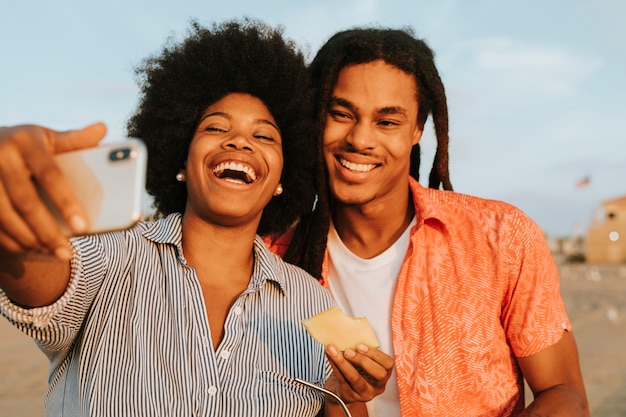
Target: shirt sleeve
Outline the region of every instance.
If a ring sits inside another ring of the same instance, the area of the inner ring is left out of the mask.
[[[106,269],[105,264],[106,258],[103,254],[103,249],[97,237],[83,237],[71,239],[74,251],[71,261],[70,278],[67,288],[61,297],[50,305],[36,308],[24,308],[14,304],[0,289],[0,311],[13,325],[34,339],[44,353],[49,357],[59,352],[69,349],[77,335],[102,282]]]
[[[549,250],[543,232],[536,223],[520,212],[515,211],[505,223],[503,243],[503,270],[508,279],[508,287],[502,313],[502,322],[509,341],[516,357],[526,357],[539,352],[551,346],[560,340],[564,330],[571,331],[571,326],[560,291],[560,282],[557,267]]]

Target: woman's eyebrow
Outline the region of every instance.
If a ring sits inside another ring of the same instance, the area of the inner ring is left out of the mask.
[[[280,133],[281,131],[279,127],[273,122],[271,120],[265,119],[256,119],[255,122],[269,125],[273,127]]]
[[[231,120],[232,118],[228,113],[222,112],[214,112],[203,115],[200,120],[201,121],[202,121],[209,117],[216,116],[220,116],[228,119]]]
[[[232,116],[229,114],[225,112],[218,112],[220,111],[216,112],[209,113],[203,116],[200,120],[200,122],[204,121],[207,118],[214,116],[218,116],[223,117],[229,120],[232,120]],[[254,120],[255,123],[266,124],[271,126],[276,129],[279,133],[281,132],[280,128],[273,122],[272,121],[267,119],[260,118]]]

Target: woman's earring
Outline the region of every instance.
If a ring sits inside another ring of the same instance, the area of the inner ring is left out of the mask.
[[[182,170],[180,170],[176,175],[176,180],[180,182],[185,182],[186,180],[186,176],[184,171]]]
[[[283,190],[282,184],[279,183],[273,195],[276,196],[282,194]]]

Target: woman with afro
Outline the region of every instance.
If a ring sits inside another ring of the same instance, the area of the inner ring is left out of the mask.
[[[8,208],[0,213],[0,311],[11,323],[34,338],[51,363],[45,415],[107,416],[111,415],[314,416],[322,411],[324,396],[300,381],[331,388],[358,410],[364,401],[379,393],[390,373],[391,359],[376,349],[356,353],[353,364],[343,358],[334,364],[335,374],[322,346],[310,337],[300,322],[332,306],[330,295],[307,272],[286,263],[268,251],[258,234],[282,233],[313,207],[315,145],[311,139],[309,88],[303,56],[279,31],[249,20],[227,22],[207,29],[195,22],[183,42],[169,44],[139,67],[140,104],[128,123],[129,135],[143,139],[148,150],[147,192],[153,197],[158,220],[141,222],[128,230],[73,237],[68,243],[32,189],[15,194],[15,176],[29,181],[33,174],[48,192],[66,203],[58,208],[78,236],[85,226],[52,161],[54,153],[95,145],[106,133],[102,123],[64,134],[34,125],[0,129],[0,153],[12,179],[0,172],[0,207]],[[344,412],[337,404],[327,402],[326,415]],[[11,197],[17,195],[30,195],[26,200]]]

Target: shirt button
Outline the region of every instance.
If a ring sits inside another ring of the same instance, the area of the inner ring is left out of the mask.
[[[208,347],[209,345],[209,341],[207,337],[205,336],[203,336],[202,339],[202,343],[204,347]]]
[[[242,308],[238,306],[234,308],[234,312],[237,316],[241,315],[242,311]]]
[[[213,396],[217,393],[217,388],[215,386],[211,386],[207,391],[208,395]]]
[[[220,358],[227,360],[229,358],[230,354],[231,353],[227,350],[222,350],[220,354]]]

